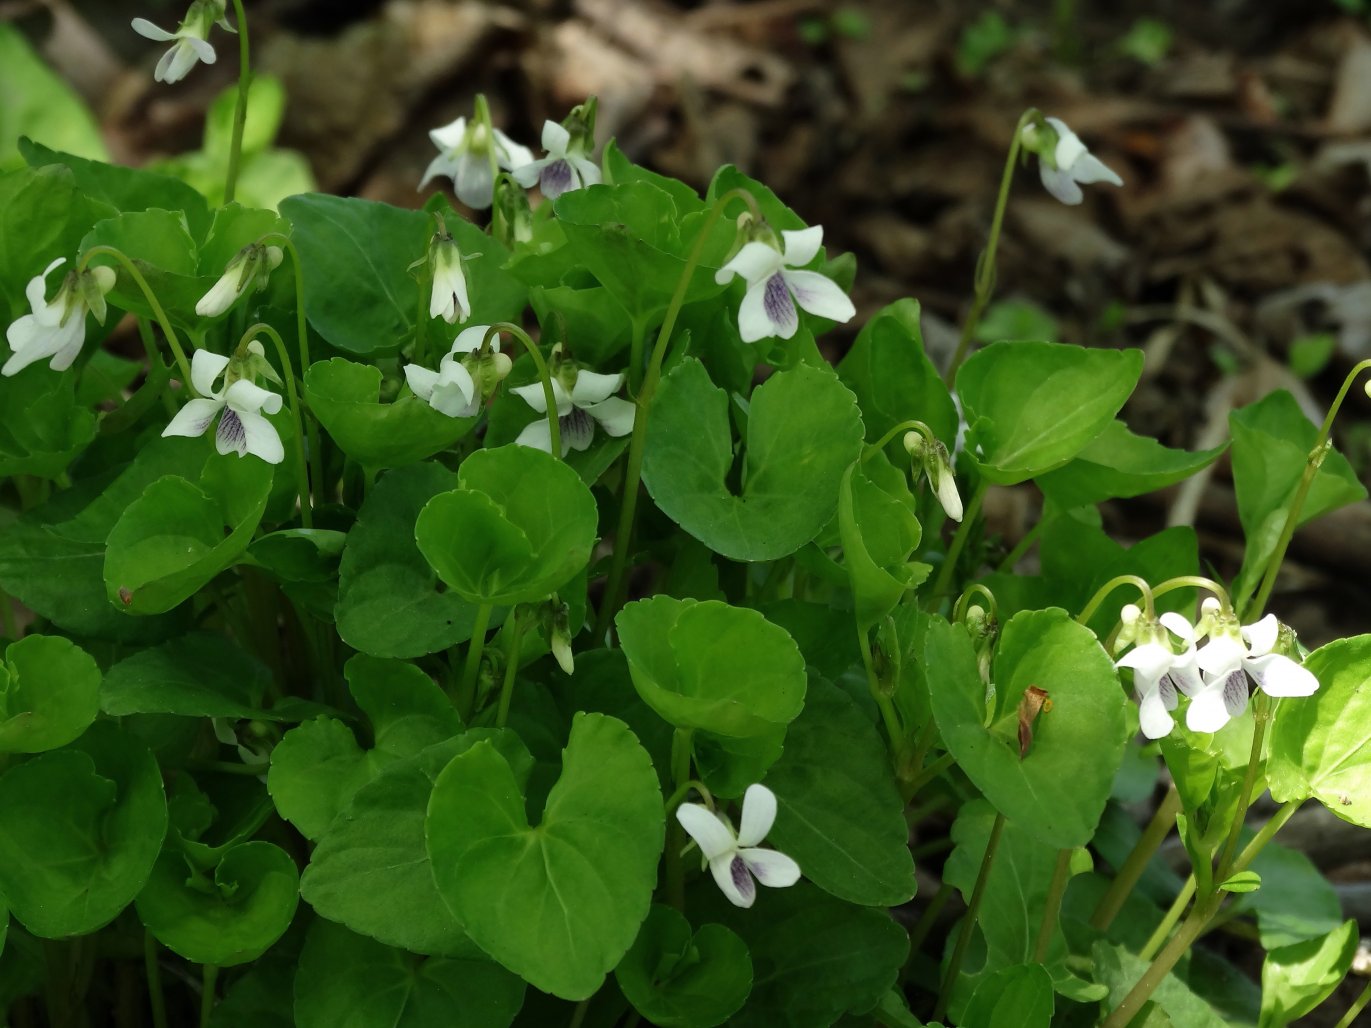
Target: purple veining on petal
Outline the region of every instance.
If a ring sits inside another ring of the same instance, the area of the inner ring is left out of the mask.
[[[740,855],[735,855],[730,864],[729,870],[733,884],[746,903],[750,905],[755,897],[756,887],[754,879],[746,863]]]
[[[1169,672],[1162,676],[1158,683],[1158,692],[1167,710],[1174,710],[1178,704],[1177,693],[1177,688]]]
[[[1240,669],[1229,673],[1225,680],[1223,688],[1223,695],[1225,706],[1229,714],[1235,717],[1239,715],[1246,709],[1249,697],[1249,688],[1247,675],[1244,670]]]
[[[594,430],[594,422],[591,416],[579,407],[573,407],[569,413],[559,418],[559,427],[564,444],[576,450],[585,450],[593,440]]]
[[[778,271],[768,279],[764,288],[763,306],[768,320],[779,330],[783,332],[792,331],[798,325],[798,317],[790,291],[782,274]]]
[[[553,199],[572,188],[573,178],[573,172],[568,162],[562,158],[550,163],[543,168],[540,175],[540,188],[546,198]]]
[[[247,451],[246,434],[241,421],[236,412],[231,408],[225,408],[222,413],[217,432],[217,438],[221,452],[235,451],[241,456],[245,455]]]

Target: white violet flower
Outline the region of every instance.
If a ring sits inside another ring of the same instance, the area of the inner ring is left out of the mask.
[[[430,247],[429,260],[432,272],[432,286],[429,313],[430,318],[440,317],[451,325],[467,318],[472,313],[460,250],[453,238],[444,230],[435,236]]]
[[[442,175],[452,178],[454,191],[463,204],[474,209],[485,209],[492,205],[494,175],[490,155],[493,148],[496,166],[509,172],[533,162],[532,150],[513,141],[499,129],[493,129],[493,143],[482,121],[460,117],[448,125],[429,131],[430,139],[441,152],[429,165],[418,187],[421,191],[433,178]]]
[[[742,342],[752,342],[771,336],[787,339],[793,337],[799,326],[796,304],[811,314],[839,322],[849,321],[856,314],[852,302],[836,283],[818,272],[799,269],[812,261],[820,249],[823,233],[821,225],[802,230],[782,232],[783,248],[758,240],[747,242],[732,259],[716,272],[715,281],[720,284],[728,283],[734,275],[742,276],[748,286],[739,311],[738,324]]]
[[[569,390],[559,374],[554,374],[551,384],[556,405],[563,458],[572,448],[582,452],[591,445],[596,423],[610,436],[618,437],[630,434],[637,410],[633,403],[611,395],[623,384],[624,374],[607,375],[576,369]],[[551,452],[550,429],[544,416],[526,426],[515,440],[516,444]],[[547,414],[546,398],[541,380],[511,389],[541,415]]]
[[[254,286],[258,292],[266,288],[270,271],[280,266],[284,255],[280,247],[255,243],[242,249],[228,264],[223,274],[196,304],[196,313],[203,317],[216,317],[225,312]]]
[[[547,119],[543,127],[541,139],[546,156],[514,168],[510,172],[518,183],[526,188],[538,184],[543,195],[551,201],[564,193],[601,182],[601,172],[597,165],[588,158],[583,145],[573,145],[572,135],[563,125]]]
[[[448,354],[444,355],[436,372],[415,364],[405,365],[405,376],[412,392],[435,409],[451,417],[464,418],[476,416],[483,400],[508,373],[512,365],[509,357],[500,352],[499,336],[492,337],[489,354],[472,357],[479,350],[490,326],[477,325],[466,328],[456,338]]]
[[[235,452],[241,457],[251,453],[269,463],[276,464],[284,460],[284,449],[279,433],[262,413],[275,414],[282,408],[282,397],[238,376],[241,363],[202,349],[196,351],[192,359],[191,376],[195,389],[201,396],[188,401],[163,431],[162,436],[201,436],[217,416],[216,447],[220,454]],[[255,340],[249,343],[249,358],[265,359],[261,343]],[[217,390],[213,386],[221,375],[225,375],[225,385]]]
[[[1170,713],[1178,706],[1178,690],[1192,696],[1202,685],[1196,661],[1195,632],[1190,622],[1178,613],[1168,612],[1155,619],[1144,618],[1136,605],[1128,604],[1122,611],[1121,620],[1136,645],[1115,664],[1116,668],[1132,668],[1135,694],[1138,700],[1140,725],[1144,735],[1150,739],[1162,738],[1172,731],[1175,722]],[[1167,632],[1179,639],[1183,649],[1178,653]]]
[[[216,55],[212,45],[207,40],[212,26],[216,23],[229,32],[236,31],[227,19],[225,0],[193,0],[176,33],[168,32],[144,18],[134,18],[131,24],[134,31],[146,38],[162,42],[175,41],[173,46],[160,58],[155,70],[155,80],[171,84],[179,81],[191,70],[198,60],[210,65],[216,62]]]
[[[1320,687],[1317,678],[1291,658],[1274,652],[1283,628],[1274,615],[1268,615],[1255,624],[1239,627],[1236,617],[1229,613],[1216,615],[1209,640],[1196,654],[1196,660],[1203,677],[1203,684],[1193,695],[1187,714],[1187,727],[1196,732],[1217,732],[1232,718],[1244,712],[1248,703],[1253,682],[1271,697],[1300,697],[1312,695]]]
[[[905,432],[902,442],[912,459],[921,465],[940,504],[948,517],[957,522],[962,522],[964,509],[956,484],[955,477],[946,448],[940,441],[929,443],[919,431]]]
[[[1091,154],[1075,133],[1060,119],[1048,116],[1045,120],[1057,135],[1053,146],[1032,123],[1025,126],[1022,133],[1023,144],[1038,155],[1040,175],[1043,185],[1053,197],[1065,204],[1076,205],[1083,201],[1083,193],[1079,185],[1104,182],[1117,186],[1123,186],[1123,180],[1112,170]]]
[[[676,810],[677,820],[697,844],[716,882],[727,898],[736,906],[750,908],[756,899],[756,882],[769,887],[789,887],[801,877],[800,866],[790,857],[777,851],[758,847],[774,823],[777,807],[776,795],[764,785],[755,784],[747,788],[743,801],[740,828],[736,833],[728,820],[700,804],[681,803]]]
[[[27,284],[25,291],[32,313],[20,317],[9,325],[6,336],[12,354],[0,370],[0,374],[10,377],[35,361],[51,358],[50,368],[62,372],[73,364],[85,340],[87,310],[103,325],[107,312],[104,296],[114,287],[117,273],[110,267],[95,267],[82,272],[69,271],[52,301],[46,301],[46,276],[65,262],[65,258],[57,258]]]

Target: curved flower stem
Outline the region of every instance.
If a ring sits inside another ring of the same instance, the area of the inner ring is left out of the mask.
[[[612,561],[596,624],[595,638],[602,642],[607,640],[611,623],[621,603],[624,580],[634,527],[650,405],[660,380],[662,364],[689,285],[700,262],[711,231],[729,202],[739,199],[746,203],[755,218],[760,220],[760,213],[751,194],[741,189],[732,189],[716,200],[707,213],[698,233],[668,306],[635,401],[637,408],[628,453],[620,512],[616,531]]]
[[[1371,358],[1358,363],[1348,372],[1323,422],[1292,500],[1276,546],[1266,564],[1260,587],[1255,596],[1248,601],[1252,580],[1245,581],[1243,591],[1235,598],[1234,607],[1240,614],[1240,620],[1247,623],[1263,610],[1272,590],[1281,565],[1299,521],[1299,516],[1317,473],[1330,447],[1329,438],[1333,422],[1353,382],[1361,372],[1371,367]]]
[[[982,479],[977,485],[966,507],[963,519],[953,537],[934,585],[929,595],[929,610],[934,609],[950,585],[959,558],[979,514],[989,483]]]
[[[115,247],[107,245],[98,245],[83,253],[77,271],[84,271],[95,256],[103,255],[111,256],[120,263],[144,295],[172,350],[182,377],[183,385],[191,395],[195,396],[189,365],[176,333],[158,299],[148,284],[146,279],[129,257]]]
[[[1091,926],[1102,932],[1107,931],[1143,873],[1148,863],[1176,823],[1176,816],[1182,808],[1181,797],[1173,784],[1168,790],[1151,820],[1119,869],[1117,875],[1098,903],[1090,921]]]
[[[950,1001],[952,989],[959,974],[973,932],[980,907],[988,881],[989,874],[1005,823],[1005,816],[997,811],[970,900],[941,986],[939,996],[932,1017],[933,1021],[942,1021]]]
[[[861,458],[864,462],[879,452],[898,435],[911,430],[918,431],[930,445],[938,441],[929,426],[920,420],[911,419],[899,423],[883,435],[879,440],[864,447]]]
[[[258,333],[268,335],[275,345],[283,367],[284,381],[297,439],[297,489],[300,503],[302,524],[305,529],[313,528],[313,510],[305,452],[306,448],[300,402],[296,387],[293,368],[288,351],[280,334],[270,325],[258,322],[247,329],[239,345],[239,350]]]
[[[536,344],[524,330],[510,322],[502,322],[491,326],[483,339],[482,348],[486,347],[494,336],[502,332],[508,333],[518,339],[535,363],[543,389],[552,455],[559,460],[563,457],[557,404],[548,367]]]
[[[1001,561],[997,568],[1000,573],[1011,573],[1018,563],[1037,541],[1050,523],[1056,519],[1050,518],[1041,518],[1024,534],[1011,550]]]
[[[1147,613],[1153,610],[1152,591],[1147,582],[1138,575],[1124,574],[1110,580],[1100,587],[1075,620],[1082,625],[1088,623],[1110,593],[1122,585],[1132,585],[1138,589],[1144,602],[1144,608]]]
[[[972,596],[978,594],[984,596],[988,604],[988,614],[992,619],[996,616],[997,608],[997,603],[994,595],[989,588],[980,583],[972,583],[962,592],[953,608],[953,621],[960,621],[964,619],[966,610]]]
[[[234,200],[241,159],[242,140],[247,113],[248,99],[251,83],[248,23],[241,0],[233,0],[239,44],[240,68],[236,103],[230,145],[229,158],[223,203],[226,205]]]
[[[1070,848],[1062,848],[1058,853],[1045,902],[1042,920],[1036,940],[1033,960],[1037,963],[1046,963],[1053,934],[1057,926],[1063,897],[1069,882],[1071,858],[1074,851]]]
[[[714,800],[707,786],[701,781],[694,779],[690,779],[679,785],[665,801],[664,808],[668,817],[682,804],[692,789],[700,793],[710,808],[714,808]]]
[[[684,867],[681,852],[685,845],[685,831],[675,817],[669,819],[666,830],[665,875],[668,902],[679,911],[684,912]],[[690,781],[693,730],[677,726],[674,731],[672,742],[671,759],[672,782],[677,793]]]
[[[518,666],[519,644],[524,627],[523,621],[518,617],[518,611],[516,607],[511,611],[509,619],[504,628],[509,637],[506,644],[504,674],[495,727],[502,728],[506,725]]]
[[[1344,1015],[1337,1023],[1335,1028],[1352,1028],[1357,1023],[1357,1019],[1360,1014],[1371,1002],[1371,980],[1366,986]]]
[[[475,708],[477,679],[486,635],[493,609],[493,604],[483,603],[478,606],[470,639],[468,644],[463,674],[459,684],[456,700],[458,711],[464,721],[468,721]]]
[[[310,357],[307,322],[304,299],[303,268],[298,250],[290,237],[284,233],[274,232],[263,237],[259,243],[278,242],[291,257],[295,273],[297,337],[301,361],[301,378],[302,384],[312,364]],[[308,435],[309,457],[312,487],[316,499],[324,500],[324,481],[323,458],[317,423],[311,413],[305,420],[305,427]]]
[[[951,386],[958,370],[966,356],[984,310],[993,292],[996,281],[996,253],[1016,163],[1021,146],[1023,129],[1039,112],[1030,107],[1022,113],[1016,125],[1003,172],[986,248],[978,258],[974,283],[975,293],[971,309],[963,326],[957,348],[944,376],[944,382]]]
[[[1219,583],[1206,577],[1185,575],[1169,579],[1150,590],[1154,599],[1170,592],[1183,588],[1198,588],[1207,590],[1220,600],[1227,607],[1229,603],[1228,591]]]

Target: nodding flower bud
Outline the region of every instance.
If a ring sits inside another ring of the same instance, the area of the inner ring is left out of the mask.
[[[956,484],[948,453],[941,441],[935,441],[932,445],[925,448],[924,463],[931,484],[940,503],[948,517],[957,522],[961,522],[964,512],[962,503]]]
[[[429,248],[428,261],[432,277],[432,287],[429,312],[430,318],[440,317],[451,325],[470,317],[471,309],[460,249],[445,227],[440,227],[433,237]]]
[[[918,431],[909,431],[903,434],[902,443],[904,448],[913,460],[923,463],[926,446],[925,438]]]
[[[571,647],[572,634],[569,619],[570,609],[568,604],[561,601],[555,594],[538,606],[537,613],[540,629],[548,642],[550,650],[563,672],[569,675],[574,674],[574,659]]]
[[[516,245],[531,242],[534,234],[532,210],[525,190],[508,174],[500,174],[495,181],[491,231],[493,236],[509,249],[513,249]]]
[[[1113,650],[1116,654],[1138,641],[1141,629],[1141,610],[1135,603],[1124,604],[1120,611],[1120,627],[1116,635]]]
[[[251,289],[258,291],[265,289],[268,283],[269,273],[282,263],[284,251],[279,247],[254,242],[243,248],[227,265],[224,272],[211,289],[196,303],[196,313],[202,317],[216,317],[227,311],[240,298]]]

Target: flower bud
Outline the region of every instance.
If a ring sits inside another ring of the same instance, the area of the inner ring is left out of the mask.
[[[526,191],[508,173],[497,176],[494,187],[494,201],[492,215],[492,235],[507,248],[512,249],[518,244],[526,244],[533,239],[533,216]]]
[[[428,258],[432,277],[432,288],[429,314],[430,318],[441,317],[451,325],[464,320],[470,315],[470,304],[460,250],[452,236],[444,228],[435,234],[430,245]]]
[[[251,288],[261,291],[267,285],[269,273],[282,263],[283,251],[279,247],[253,243],[244,248],[230,261],[222,275],[196,305],[196,313],[203,317],[216,317],[224,313]]]

